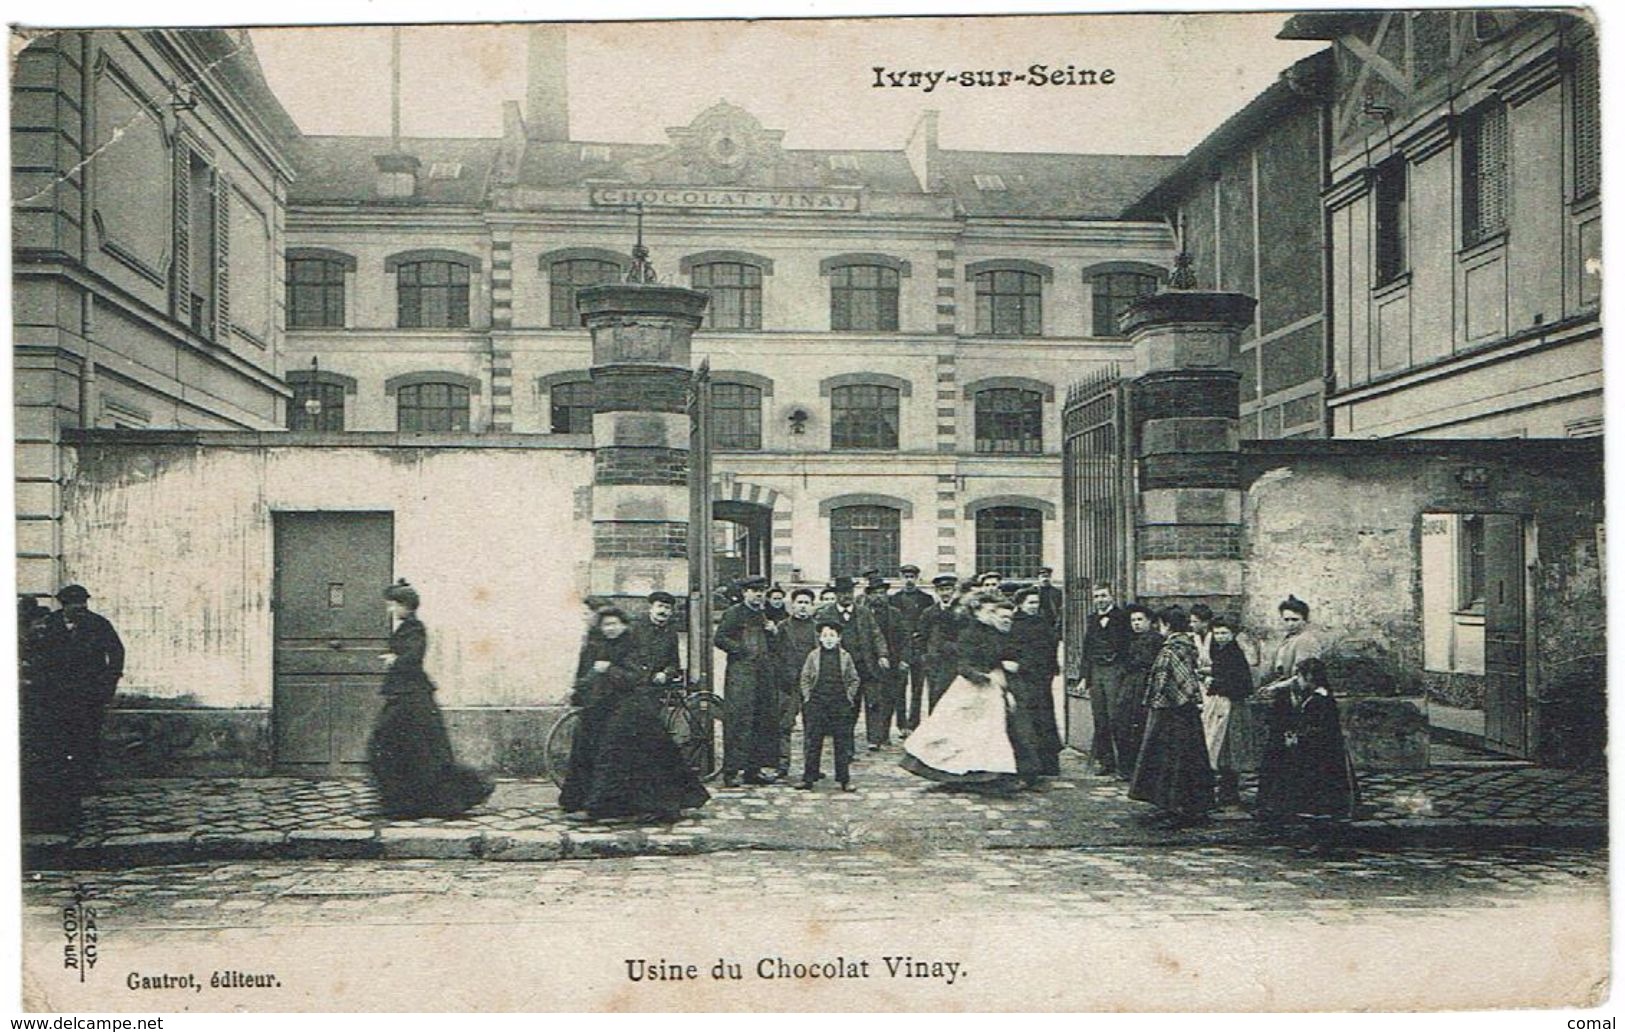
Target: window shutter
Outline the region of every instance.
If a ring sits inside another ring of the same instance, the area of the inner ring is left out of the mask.
[[[230,207],[230,186],[225,176],[217,173],[214,179],[216,199],[215,212],[216,288],[215,311],[216,317],[214,339],[217,343],[228,343],[230,336],[230,286],[229,265],[231,224]]]
[[[178,138],[174,144],[173,162],[173,252],[171,278],[173,295],[171,301],[173,314],[180,323],[188,327],[191,323],[190,302],[190,232],[191,208],[189,184],[190,180],[190,149]]]
[[[1573,84],[1573,113],[1575,168],[1575,200],[1587,199],[1600,191],[1601,142],[1598,52],[1596,44],[1592,42],[1576,49]]]

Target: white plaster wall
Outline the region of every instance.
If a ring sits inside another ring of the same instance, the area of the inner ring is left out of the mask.
[[[272,693],[273,513],[280,511],[391,511],[395,517],[394,571],[419,587],[431,642],[427,665],[446,705],[531,705],[561,702],[568,692],[581,632],[580,604],[591,547],[590,521],[576,506],[576,486],[591,483],[591,453],[572,449],[201,448],[119,447],[117,457],[78,462],[66,493],[64,577],[88,586],[96,609],[111,618],[129,650],[124,690],[164,697],[194,696],[200,704],[223,707],[269,707]]]

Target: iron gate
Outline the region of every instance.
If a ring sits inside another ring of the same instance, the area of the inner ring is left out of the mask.
[[[1064,631],[1067,685],[1069,697],[1081,677],[1081,640],[1088,611],[1090,587],[1097,583],[1112,583],[1120,600],[1134,596],[1129,574],[1132,567],[1132,464],[1127,461],[1127,383],[1114,365],[1070,388],[1063,412],[1063,484],[1065,581],[1064,588]],[[1068,698],[1069,738],[1073,706]]]

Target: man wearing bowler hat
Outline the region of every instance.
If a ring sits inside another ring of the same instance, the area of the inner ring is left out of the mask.
[[[100,753],[101,730],[106,708],[112,700],[123,673],[126,650],[109,620],[88,609],[89,592],[77,583],[62,588],[56,596],[62,608],[46,618],[39,635],[38,650],[43,687],[51,702],[48,707],[55,734],[51,766],[57,773],[46,788],[47,797],[29,809],[46,823],[68,831],[78,821],[83,797],[94,790]]]
[[[856,600],[854,580],[849,577],[837,577],[833,585],[836,596],[834,604],[819,609],[814,619],[822,621],[834,621],[842,627],[841,644],[852,657],[860,678],[859,701],[866,700],[873,694],[882,691],[878,681],[891,669],[891,656],[872,612]],[[855,726],[857,713],[864,707],[855,703],[851,718]]]

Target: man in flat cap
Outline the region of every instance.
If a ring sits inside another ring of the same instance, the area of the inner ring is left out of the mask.
[[[900,697],[897,718],[901,734],[905,736],[918,725],[923,709],[926,678],[924,657],[925,641],[921,617],[936,604],[931,594],[919,586],[920,568],[912,564],[905,564],[900,569],[903,585],[889,596],[889,602],[896,614],[902,642],[902,652],[898,666]]]
[[[957,661],[956,644],[961,619],[954,605],[958,594],[958,579],[952,574],[943,573],[932,579],[936,599],[931,608],[924,611],[920,618],[920,633],[924,646],[924,659],[929,707],[933,709],[951,682]]]
[[[49,765],[56,773],[44,787],[45,797],[28,808],[44,824],[53,830],[69,831],[78,823],[83,797],[94,790],[100,754],[101,731],[106,708],[111,702],[123,673],[126,650],[109,620],[88,609],[89,591],[75,583],[62,588],[56,596],[62,608],[44,619],[37,645],[41,686],[48,699],[46,720],[55,730]]]
[[[725,610],[714,636],[714,645],[727,655],[724,690],[727,718],[724,729],[724,787],[738,787],[741,781],[753,785],[768,784],[761,769],[777,765],[777,714],[772,645],[779,628],[765,613],[766,577],[748,577],[739,583],[743,600]]]
[[[1039,569],[1035,586],[1040,598],[1040,612],[1049,622],[1057,637],[1063,636],[1063,595],[1061,589],[1053,583],[1053,568],[1045,566]]]
[[[651,683],[662,686],[680,681],[682,669],[679,645],[679,630],[673,617],[676,601],[674,596],[664,591],[654,591],[648,597],[648,612],[643,618],[634,621],[629,632],[633,645],[633,656],[648,671]]]

